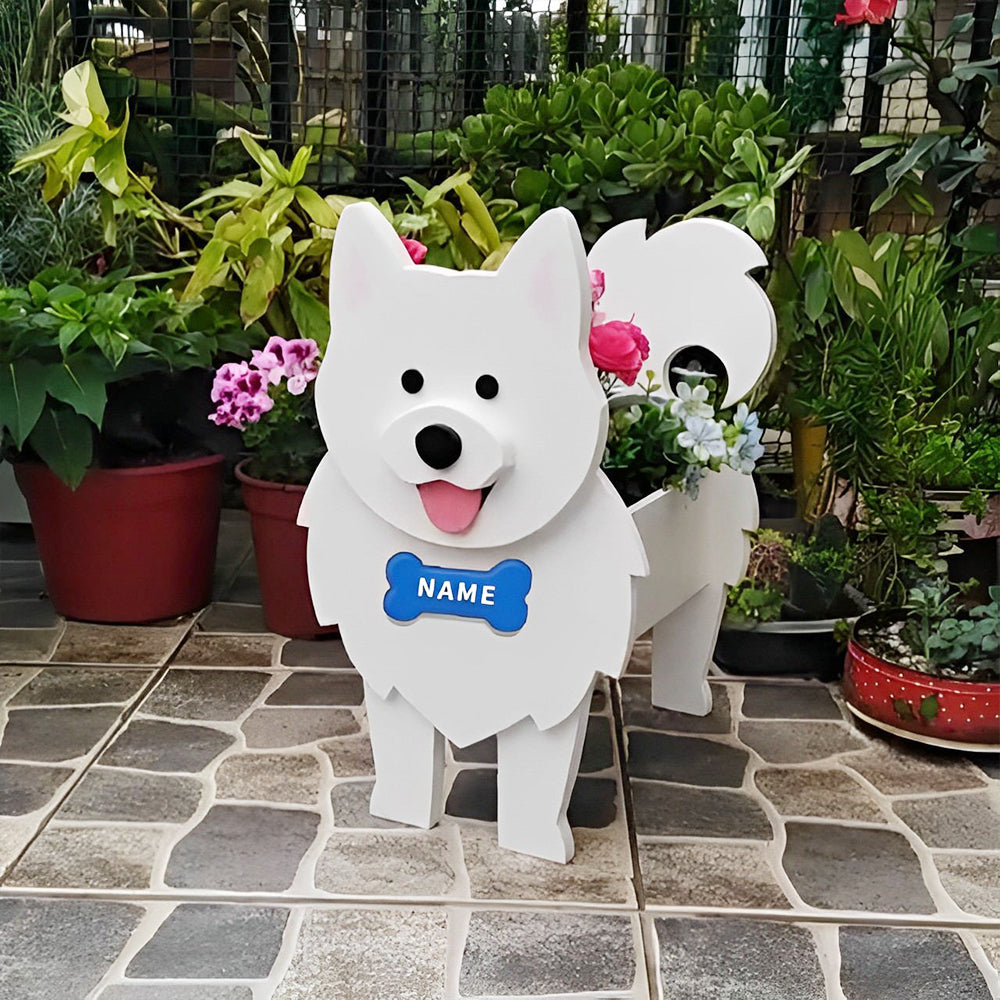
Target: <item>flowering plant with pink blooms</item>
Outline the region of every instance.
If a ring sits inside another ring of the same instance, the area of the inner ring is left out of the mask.
[[[315,339],[271,336],[262,350],[253,350],[249,361],[225,363],[216,372],[210,398],[217,406],[209,418],[214,424],[239,430],[251,455],[246,472],[254,478],[298,485],[307,485],[325,451],[315,407],[313,384],[318,374],[321,360],[321,348]],[[420,264],[427,256],[427,247],[419,241],[400,236],[413,262]]]
[[[721,410],[720,373],[711,373],[693,365],[688,369],[674,368],[673,398],[663,399],[654,394],[662,387],[654,381],[655,373],[648,370],[636,396],[619,399],[610,395],[618,381],[633,387],[649,354],[648,340],[633,320],[610,320],[597,308],[605,291],[605,273],[595,270],[590,273],[593,311],[590,339],[591,358],[599,371],[611,404],[608,439],[601,466],[627,503],[637,502],[655,490],[673,488],[697,497],[700,480],[709,471],[718,471],[725,465],[744,474],[751,474],[764,451],[758,415],[741,402],[735,409]]]

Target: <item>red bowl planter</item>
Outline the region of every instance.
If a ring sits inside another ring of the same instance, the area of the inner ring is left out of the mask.
[[[338,635],[337,625],[321,627],[316,619],[309,588],[306,561],[307,530],[297,525],[297,515],[306,487],[257,479],[245,474],[243,461],[236,469],[244,500],[250,513],[255,556],[265,620],[271,631],[288,637],[309,639],[324,635]]]
[[[210,600],[221,502],[222,456],[214,455],[193,460],[146,467],[89,470],[76,492],[65,485],[46,466],[36,463],[17,463],[14,474],[27,500],[50,599],[58,612],[67,617],[103,623],[136,623],[174,617],[202,608]]]
[[[882,729],[929,744],[956,748],[989,751],[1000,750],[1000,683],[969,682],[936,677],[895,664],[873,653],[853,637],[848,646],[843,684],[844,693],[850,710],[860,718]]]

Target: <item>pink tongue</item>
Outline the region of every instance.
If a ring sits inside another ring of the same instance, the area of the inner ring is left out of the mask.
[[[466,490],[445,481],[438,480],[418,485],[419,494],[427,516],[438,529],[450,533],[459,533],[467,529],[474,521],[482,504],[482,489]]]

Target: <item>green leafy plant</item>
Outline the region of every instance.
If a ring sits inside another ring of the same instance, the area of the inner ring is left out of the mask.
[[[856,568],[856,556],[845,529],[836,515],[828,514],[818,519],[806,537],[795,538],[789,556],[788,591],[790,603],[812,618],[821,619],[831,615],[840,600],[845,584]]]
[[[74,489],[96,457],[111,385],[151,374],[209,368],[218,352],[246,349],[246,338],[235,320],[199,303],[180,304],[172,292],[140,285],[117,272],[100,279],[83,272],[54,269],[41,274],[24,288],[0,288],[0,444],[9,455],[37,456]],[[131,414],[136,424],[140,414]]]
[[[495,211],[503,237],[518,236],[543,210],[562,205],[575,213],[586,240],[593,242],[611,223],[644,216],[657,228],[670,218],[691,211],[712,212],[746,227],[757,239],[770,240],[775,234],[776,199],[804,164],[809,150],[791,151],[790,125],[762,90],[741,95],[731,83],[721,84],[712,96],[689,89],[677,91],[661,73],[641,64],[604,64],[577,74],[565,74],[548,85],[492,88],[487,95],[484,113],[467,118],[449,142],[452,161],[473,170],[473,181]]]
[[[748,626],[780,619],[784,601],[784,593],[772,584],[763,584],[747,578],[729,589],[726,608],[726,616],[729,621],[743,624]]]

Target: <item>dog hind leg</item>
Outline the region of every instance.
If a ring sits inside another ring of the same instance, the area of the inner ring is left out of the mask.
[[[374,816],[422,828],[430,828],[440,821],[444,806],[444,737],[394,689],[384,700],[366,683],[365,696],[376,775],[376,780],[370,803],[370,812]]]
[[[712,582],[703,588],[654,626],[652,640],[652,704],[658,707],[700,716],[708,714],[712,707],[712,695],[707,677],[725,605],[726,585]]]
[[[591,687],[581,703],[566,720],[549,729],[541,731],[529,717],[498,734],[498,839],[500,846],[518,852],[562,863],[568,862],[573,856],[575,848],[567,817],[567,809],[580,764],[591,699]]]

